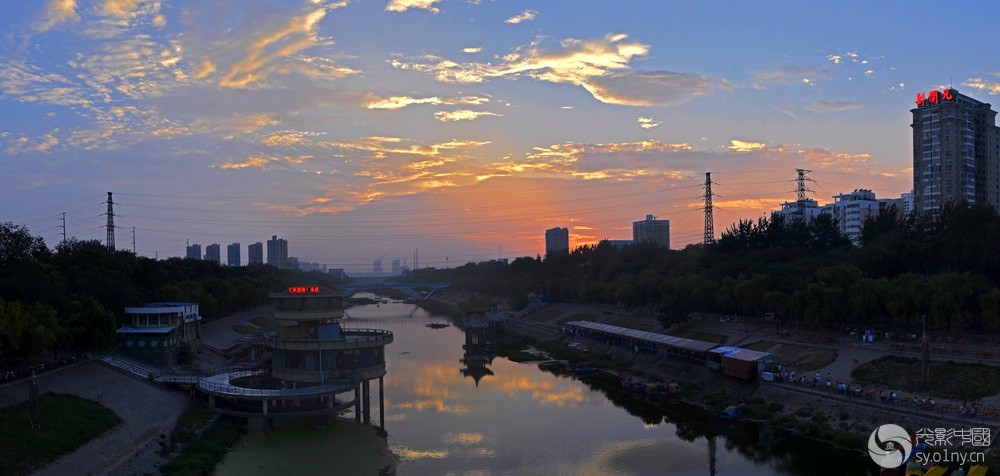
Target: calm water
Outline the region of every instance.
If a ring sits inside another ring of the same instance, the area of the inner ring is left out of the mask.
[[[447,317],[433,315],[410,304],[393,303],[350,308],[345,327],[391,329],[395,339],[386,352],[388,374],[385,378],[386,425],[388,446],[402,458],[397,468],[399,474],[529,474],[712,475],[867,474],[873,464],[862,453],[836,454],[820,445],[809,445],[748,424],[731,425],[687,407],[661,409],[604,390],[591,388],[586,382],[541,371],[536,364],[515,363],[482,351],[491,337],[489,330],[451,326],[438,329],[426,327],[430,323],[451,323]],[[285,434],[266,437],[250,436],[226,460],[219,474],[238,474],[248,469],[280,468],[288,474],[340,474],[335,463],[338,452],[346,450],[341,433],[334,448],[332,432],[284,430]],[[373,421],[378,419],[377,403],[373,402]],[[377,399],[377,384],[373,384],[373,397]],[[307,448],[297,456],[294,448]]]

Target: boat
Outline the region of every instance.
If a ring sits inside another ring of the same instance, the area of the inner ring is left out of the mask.
[[[647,384],[643,382],[635,381],[622,381],[622,387],[625,392],[633,394],[641,395],[646,393],[647,389]]]
[[[645,394],[647,402],[652,403],[659,403],[665,401],[673,395],[679,393],[680,389],[680,385],[676,383],[665,384],[661,382],[648,383]]]
[[[742,405],[730,405],[725,408],[719,415],[720,418],[728,420],[733,420],[739,418],[741,414],[742,410]]]

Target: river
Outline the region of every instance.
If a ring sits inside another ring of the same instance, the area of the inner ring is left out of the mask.
[[[401,458],[396,469],[399,475],[448,474],[481,475],[497,474],[650,475],[863,475],[872,472],[872,462],[860,452],[834,452],[823,445],[790,438],[752,424],[724,422],[693,407],[678,405],[664,408],[653,406],[607,389],[593,388],[586,382],[540,370],[537,364],[513,362],[487,353],[491,330],[466,326],[465,331],[444,316],[434,315],[411,304],[391,302],[350,308],[344,328],[381,328],[394,332],[394,342],[386,348],[385,415],[388,447]],[[273,436],[249,435],[225,459],[218,474],[245,474],[249,467],[257,474],[376,474],[378,469],[357,467],[352,471],[337,465],[338,453],[351,450],[344,442],[344,430],[280,429]],[[373,385],[373,420],[377,424],[377,385]]]

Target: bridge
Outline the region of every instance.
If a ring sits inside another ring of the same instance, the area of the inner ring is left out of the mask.
[[[403,283],[388,281],[378,278],[368,278],[366,279],[358,279],[350,284],[339,286],[337,287],[348,294],[352,294],[363,291],[371,291],[381,289],[394,289],[406,291],[411,297],[417,300],[421,300],[428,299],[440,289],[446,289],[450,287],[450,283]],[[421,292],[428,289],[426,293]]]

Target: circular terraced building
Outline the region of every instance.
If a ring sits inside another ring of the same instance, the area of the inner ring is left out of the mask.
[[[319,286],[293,286],[283,292],[270,295],[274,310],[273,318],[282,325],[264,339],[262,347],[264,365],[253,369],[234,370],[199,379],[197,383],[198,390],[208,395],[210,405],[222,413],[259,419],[267,430],[273,418],[329,415],[331,419],[340,411],[354,407],[356,419],[371,422],[371,381],[377,379],[379,387],[380,426],[384,420],[383,378],[385,374],[385,346],[394,340],[391,331],[376,329],[345,329],[340,325],[344,315],[344,295]],[[337,395],[353,392],[353,397],[341,398]]]

